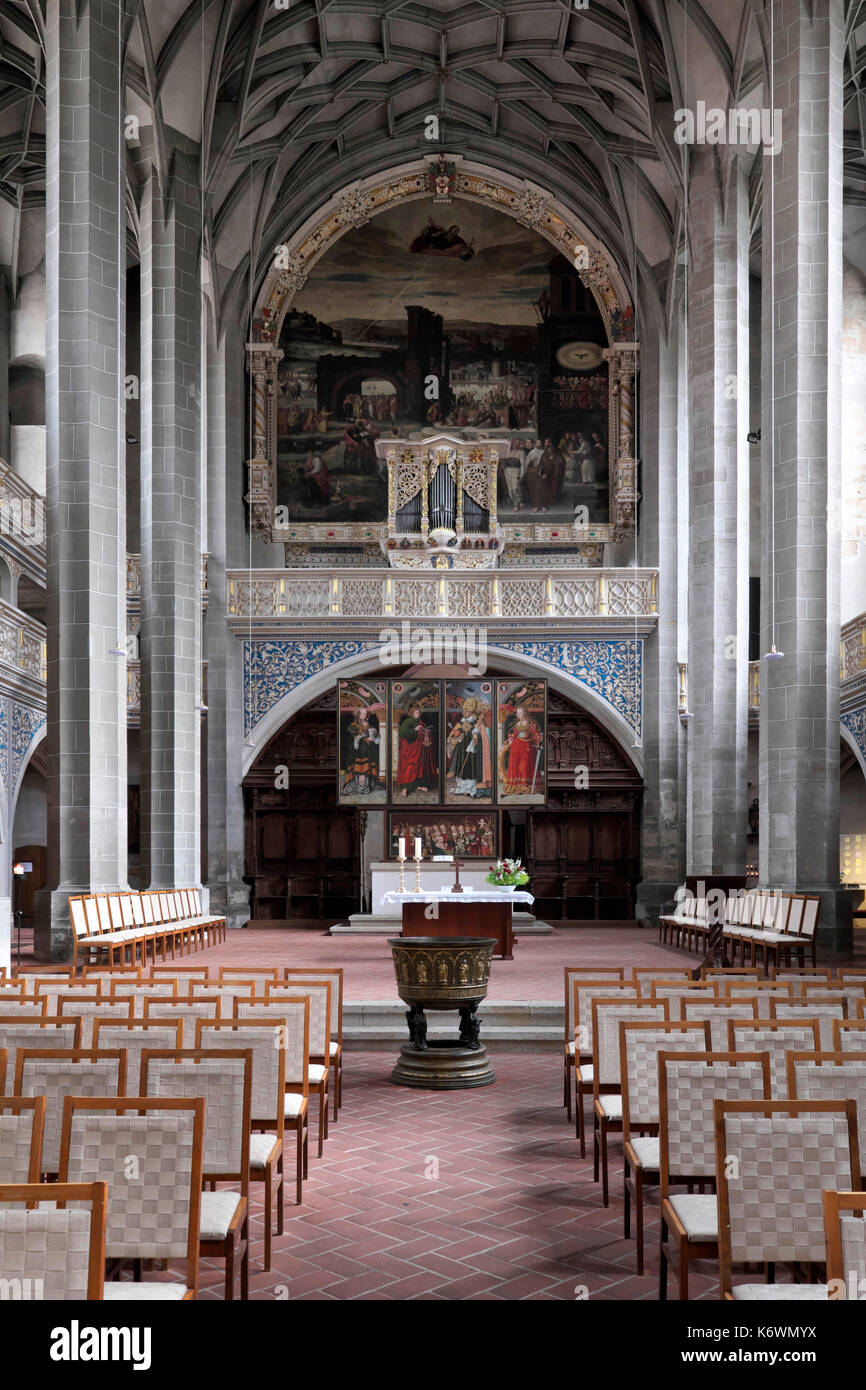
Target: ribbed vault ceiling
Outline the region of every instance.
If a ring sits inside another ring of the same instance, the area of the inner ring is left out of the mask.
[[[218,300],[249,294],[249,267],[256,288],[278,244],[314,209],[344,185],[426,154],[457,153],[554,189],[608,245],[624,272],[664,288],[680,250],[688,184],[683,151],[673,140],[673,111],[702,97],[711,105],[762,105],[768,10],[751,0],[589,0],[585,10],[563,0],[289,0],[283,10],[272,0],[127,0],[125,52],[128,112],[139,118],[141,144],[128,152],[128,202],[133,256],[142,168],[149,159],[170,180],[173,152],[181,147],[201,161],[206,252],[216,274]],[[0,0],[0,256],[17,280],[27,256],[38,259],[39,237],[21,236],[24,219],[40,217],[44,192],[44,23],[40,0]],[[845,62],[846,199],[866,204],[866,2],[849,0]],[[424,139],[425,116],[439,117],[439,142]],[[758,225],[761,155],[751,171]]]

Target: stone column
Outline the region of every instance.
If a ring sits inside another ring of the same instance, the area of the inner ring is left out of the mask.
[[[811,6],[807,0],[779,0],[776,6],[774,106],[781,136],[775,156],[764,154],[763,251],[763,312],[764,374],[762,531],[762,649],[766,652],[774,642],[784,657],[761,663],[760,710],[760,883],[765,886],[821,893],[819,941],[831,953],[849,952],[852,940],[850,895],[839,887],[839,707],[842,265],[842,201],[844,16],[842,0]],[[776,287],[770,301],[773,249]],[[770,327],[774,313],[776,326],[772,357]]]
[[[123,378],[124,348],[125,203],[120,60],[123,10],[117,0],[97,0],[83,8],[73,0],[49,0],[46,18],[46,268],[48,884],[37,907],[36,947],[40,959],[61,959],[70,953],[67,895],[92,889],[118,889],[127,880],[126,663],[111,651],[122,644],[125,630],[125,482]]]
[[[205,642],[208,665],[207,763],[208,808],[207,835],[210,908],[226,917],[228,927],[243,927],[249,919],[249,887],[242,881],[245,870],[245,828],[242,783],[242,760],[244,740],[243,697],[243,645],[227,628],[227,570],[248,564],[247,538],[244,526],[243,480],[237,463],[244,455],[245,384],[241,332],[235,325],[216,342],[211,334],[207,343],[208,571],[208,605],[205,623]]]
[[[734,156],[726,187],[721,189],[715,149],[692,154],[689,200],[691,250],[688,300],[690,437],[689,502],[688,692],[690,712],[687,791],[687,870],[692,875],[741,875],[745,872],[747,823],[748,537],[748,192],[745,168]]]
[[[676,887],[684,881],[685,863],[679,790],[679,745],[684,739],[678,717],[678,578],[680,570],[679,514],[677,500],[678,434],[678,331],[675,323],[671,340],[665,337],[660,315],[648,334],[648,345],[642,350],[641,397],[642,405],[641,450],[647,464],[639,534],[640,564],[659,567],[657,628],[644,640],[644,691],[643,714],[644,784],[641,823],[641,873],[635,912],[638,919],[654,926],[660,913],[672,909]]]
[[[144,192],[142,209],[141,320],[142,327],[141,462],[142,625],[141,630],[142,887],[193,886],[200,881],[201,613],[200,487],[201,319],[200,259],[201,219],[197,169],[176,151],[169,195],[164,194],[153,171]]]

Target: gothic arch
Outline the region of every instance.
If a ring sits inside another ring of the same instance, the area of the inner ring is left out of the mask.
[[[242,776],[246,777],[266,745],[285,723],[333,685],[337,679],[383,673],[378,647],[329,664],[296,685],[278,700],[254,726],[244,746]],[[488,649],[489,664],[504,674],[526,675],[546,678],[550,686],[590,712],[621,746],[642,778],[643,774],[643,747],[637,745],[633,731],[622,716],[603,699],[574,677],[562,670],[528,655],[519,654],[491,645]]]

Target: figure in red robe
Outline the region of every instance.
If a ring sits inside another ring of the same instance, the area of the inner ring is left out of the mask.
[[[401,721],[399,729],[397,780],[401,798],[405,798],[412,792],[419,790],[435,790],[438,786],[438,772],[433,729],[423,720],[420,707],[416,705]]]
[[[532,793],[537,789],[536,768],[536,758],[541,736],[537,723],[528,716],[524,706],[518,705],[514,722],[508,734],[502,755],[504,779],[503,793],[507,796],[524,796]]]

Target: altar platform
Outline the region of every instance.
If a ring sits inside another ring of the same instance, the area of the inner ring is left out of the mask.
[[[334,924],[330,929],[332,935],[388,935],[399,934],[402,915],[402,903],[394,896],[399,890],[400,876],[399,864],[391,860],[371,864],[371,903],[369,912],[351,914],[348,920]],[[455,875],[453,861],[422,861],[420,868],[422,894],[417,900],[426,901],[425,893],[450,891]],[[517,893],[511,922],[514,936],[548,935],[554,930],[550,924],[535,917],[524,905],[533,901],[529,895]],[[490,867],[487,858],[476,862],[460,860],[460,879],[465,888],[479,896],[491,888],[485,879]],[[406,860],[403,886],[413,895],[416,882],[416,863],[412,860]]]

